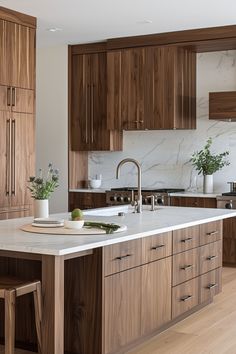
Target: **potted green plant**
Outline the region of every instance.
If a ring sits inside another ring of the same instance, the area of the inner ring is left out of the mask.
[[[229,154],[228,150],[219,154],[213,154],[210,149],[212,144],[212,138],[208,138],[206,143],[202,150],[194,153],[191,158],[192,165],[195,167],[199,175],[201,174],[204,176],[203,189],[204,193],[213,193],[213,174],[221,169],[225,166],[227,166],[231,163],[226,159]]]
[[[59,185],[58,183],[59,179],[59,174],[58,169],[54,169],[52,163],[49,163],[46,177],[44,177],[42,169],[39,170],[39,176],[31,176],[29,179],[29,185],[28,187],[31,193],[32,198],[34,198],[34,218],[46,218],[49,216],[49,212],[48,201],[51,195],[54,191]]]

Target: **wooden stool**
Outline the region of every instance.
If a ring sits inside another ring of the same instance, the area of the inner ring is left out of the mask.
[[[38,353],[42,354],[41,353],[41,321],[42,317],[41,294],[41,281],[28,282],[20,280],[16,278],[10,277],[0,277],[0,298],[5,299],[5,354],[14,354],[15,342],[15,306],[16,298],[29,293],[33,293],[34,298],[35,316],[36,328],[38,343]]]

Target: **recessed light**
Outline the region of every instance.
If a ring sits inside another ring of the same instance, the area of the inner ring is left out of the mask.
[[[51,32],[55,32],[62,31],[62,29],[57,27],[51,27],[53,28],[48,28],[47,31]]]
[[[137,21],[137,24],[151,24],[154,22],[152,20],[146,19],[145,20]]]

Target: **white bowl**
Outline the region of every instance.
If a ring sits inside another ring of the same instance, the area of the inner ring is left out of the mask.
[[[65,228],[74,229],[80,229],[82,228],[84,224],[84,220],[64,220],[64,224]]]
[[[89,179],[89,184],[90,188],[95,189],[100,188],[101,186],[101,179],[91,179],[90,181]]]

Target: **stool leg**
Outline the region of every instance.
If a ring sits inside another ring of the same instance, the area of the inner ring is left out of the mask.
[[[14,354],[15,340],[15,305],[16,295],[15,290],[5,290],[5,342],[5,354]]]
[[[34,300],[35,314],[36,328],[38,344],[38,353],[41,354],[42,352],[42,331],[41,327],[42,319],[42,301],[41,288],[41,284],[39,281],[36,286],[36,291],[33,292]]]

